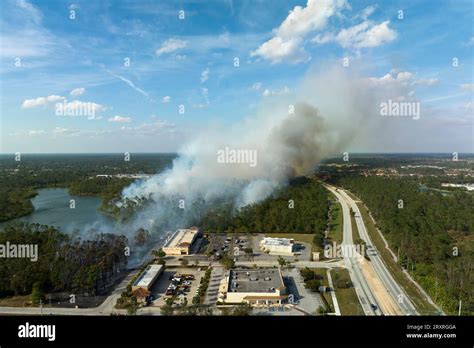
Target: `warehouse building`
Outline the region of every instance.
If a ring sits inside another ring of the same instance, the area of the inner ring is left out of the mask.
[[[176,231],[174,235],[165,245],[162,249],[167,255],[189,255],[191,250],[191,246],[197,238],[199,234],[199,228],[195,227],[191,227],[190,229],[180,229]]]
[[[163,271],[163,265],[153,264],[147,267],[140,275],[135,281],[132,286],[132,292],[137,292],[135,291],[143,292],[143,290],[149,291],[153,285],[156,280]]]
[[[281,304],[283,300],[287,298],[286,289],[280,269],[271,268],[252,270],[242,269],[236,269],[230,270],[228,274],[222,281],[219,289],[218,302],[223,303],[246,303],[257,306],[262,305]]]
[[[293,255],[295,246],[294,239],[281,238],[277,238],[265,237],[260,242],[260,247],[262,251],[267,252],[271,254],[283,255],[287,255],[289,256]]]

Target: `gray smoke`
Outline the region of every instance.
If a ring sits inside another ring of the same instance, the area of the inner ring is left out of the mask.
[[[369,79],[360,77],[346,68],[323,68],[322,72],[310,71],[293,94],[267,98],[253,115],[230,127],[213,127],[199,134],[181,149],[171,168],[146,180],[135,183],[123,190],[123,200],[127,205],[132,201],[146,201],[145,207],[140,208],[133,223],[137,227],[143,227],[162,231],[186,226],[198,220],[199,216],[210,208],[220,204],[230,204],[235,208],[258,202],[268,197],[279,187],[286,185],[292,177],[311,173],[322,159],[348,151],[348,146],[358,142],[358,137],[367,138],[367,131],[380,121],[379,102],[387,96],[401,91],[376,85]],[[254,151],[257,159],[253,166],[248,163],[222,163],[219,159],[219,153],[225,149]],[[149,226],[143,226],[145,220]]]

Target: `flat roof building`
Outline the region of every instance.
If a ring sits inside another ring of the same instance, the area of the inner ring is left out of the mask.
[[[260,247],[262,251],[267,252],[271,254],[289,255],[293,255],[295,243],[294,244],[294,239],[280,238],[264,237],[260,242]]]
[[[252,305],[258,305],[281,304],[283,300],[287,298],[286,289],[280,269],[272,268],[253,270],[241,269],[236,269],[230,270],[226,278],[222,280],[219,290],[220,292],[218,296],[220,302],[227,303],[248,303]]]
[[[191,247],[194,242],[199,234],[199,228],[195,227],[192,227],[188,229],[178,229],[173,236],[165,245],[162,249],[167,255],[189,255],[190,253]]]
[[[163,265],[153,264],[147,267],[140,275],[135,281],[132,286],[132,291],[137,291],[135,290],[141,289],[150,290],[154,283],[158,277],[163,271]]]

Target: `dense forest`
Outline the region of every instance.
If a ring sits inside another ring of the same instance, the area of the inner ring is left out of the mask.
[[[422,190],[419,183],[412,179],[393,179],[374,177],[353,176],[338,178],[337,183],[353,192],[365,203],[372,213],[380,229],[395,252],[399,254],[399,263],[407,269],[438,304],[448,313],[453,314],[457,313],[459,300],[463,302],[463,314],[474,315],[474,197],[472,193],[460,191],[444,194],[429,190]]]
[[[81,195],[95,195],[103,198],[102,211],[109,211],[108,202],[119,195],[122,189],[131,183],[132,179],[95,177],[96,175],[137,174],[137,173],[156,174],[171,166],[172,160],[177,156],[173,154],[130,154],[130,161],[124,161],[124,154],[65,154],[37,155],[25,154],[21,156],[21,161],[15,161],[15,155],[0,155],[0,221],[4,221],[32,213],[34,208],[29,199],[36,194],[36,188],[51,187],[65,187],[70,189],[72,194]]]
[[[0,258],[0,297],[15,295],[24,295],[32,293],[33,289],[37,292],[68,292],[72,294],[87,294],[92,296],[103,292],[116,278],[119,272],[127,266],[127,259],[124,252],[126,244],[126,237],[107,234],[99,234],[92,240],[82,241],[78,239],[73,239],[53,228],[44,225],[23,223],[12,223],[0,231],[0,245],[25,244],[31,244],[38,245],[38,257],[36,262],[28,258]]]
[[[325,231],[327,226],[329,203],[327,190],[318,182],[304,180],[280,189],[272,196],[256,204],[248,205],[233,213],[231,206],[224,206],[209,212],[202,218],[201,225],[203,230],[211,232],[270,233],[315,233],[315,244],[322,246]]]
[[[0,187],[0,221],[5,221],[14,218],[26,215],[32,213],[34,210],[33,204],[32,204],[30,199],[36,195],[35,189],[27,188],[22,188]]]

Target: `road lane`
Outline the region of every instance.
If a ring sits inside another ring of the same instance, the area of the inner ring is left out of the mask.
[[[345,252],[343,252],[343,257],[346,267],[349,271],[350,276],[360,303],[366,315],[383,315],[376,300],[361,270],[356,257]],[[342,196],[334,187],[327,185],[324,186],[333,193],[341,204],[343,215],[343,239],[342,246],[353,246],[352,227],[349,206]],[[375,310],[373,307],[375,305]]]
[[[397,283],[386,267],[379,253],[375,255],[369,255],[372,264],[380,279],[395,302],[398,306],[401,312],[406,315],[418,315],[417,311],[402,288]],[[361,239],[368,245],[373,245],[373,244],[369,236],[361,215],[360,211],[355,201],[343,190],[339,188],[341,195],[348,205],[351,207],[355,214],[356,223]]]

